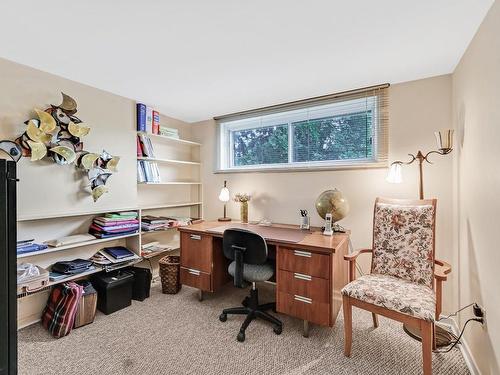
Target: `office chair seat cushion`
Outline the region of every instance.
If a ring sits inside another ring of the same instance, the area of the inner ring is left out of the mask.
[[[436,300],[434,291],[427,286],[392,276],[377,274],[370,274],[362,276],[345,286],[342,290],[342,294],[365,302],[409,315],[429,321],[433,321],[435,316],[436,306]]]
[[[257,265],[249,264],[245,263],[243,269],[243,279],[249,282],[253,282],[266,281],[272,278],[274,271],[273,266],[267,263]],[[234,277],[235,273],[236,262],[234,261],[229,265],[228,270],[229,274]]]

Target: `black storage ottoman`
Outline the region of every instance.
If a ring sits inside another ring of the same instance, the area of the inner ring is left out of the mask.
[[[150,290],[152,278],[152,274],[150,269],[137,267],[133,267],[126,270],[128,272],[134,275],[134,280],[132,290],[132,299],[139,301],[144,301],[145,299],[150,297]]]
[[[92,283],[98,294],[97,307],[100,311],[107,315],[122,309],[131,305],[132,293],[132,288],[134,277],[131,273],[125,272],[115,272],[109,273],[102,273],[97,275],[92,278]]]

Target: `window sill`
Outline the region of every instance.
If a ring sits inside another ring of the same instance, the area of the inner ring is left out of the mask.
[[[366,163],[359,163],[336,165],[320,165],[298,166],[283,166],[261,167],[245,167],[222,169],[218,169],[214,170],[214,174],[241,173],[282,173],[305,172],[330,171],[352,170],[373,169],[377,169],[388,168],[388,162],[368,162]]]

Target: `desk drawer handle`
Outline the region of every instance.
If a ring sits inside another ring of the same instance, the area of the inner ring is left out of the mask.
[[[189,273],[193,275],[199,276],[200,275],[200,271],[199,271],[195,269],[188,269],[188,273]]]
[[[197,235],[191,234],[190,237],[191,240],[201,240],[201,235]]]
[[[297,301],[303,302],[308,304],[312,304],[312,299],[298,295],[294,295],[294,299]]]
[[[298,273],[294,273],[294,278],[307,281],[311,281],[312,279],[312,277],[308,275]]]
[[[307,257],[309,258],[313,255],[309,252],[297,250],[294,250],[294,255],[303,257]]]

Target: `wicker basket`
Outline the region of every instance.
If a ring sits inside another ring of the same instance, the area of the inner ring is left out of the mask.
[[[162,258],[159,262],[159,271],[161,279],[162,287],[162,292],[166,294],[174,294],[178,293],[181,288],[180,279],[180,256],[170,255]]]

